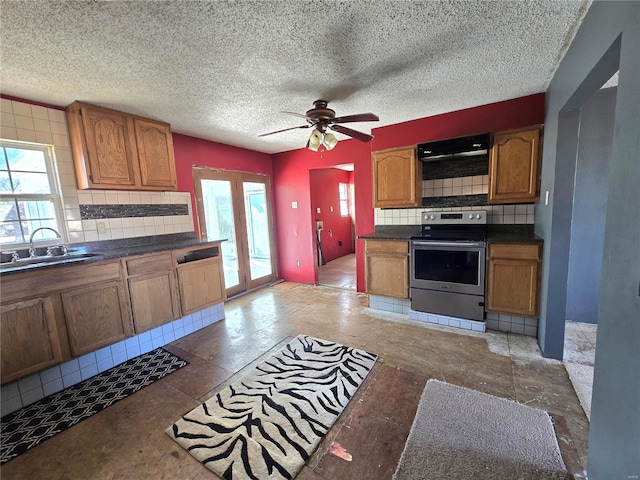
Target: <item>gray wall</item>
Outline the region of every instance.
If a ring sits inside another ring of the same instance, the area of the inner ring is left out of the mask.
[[[600,284],[604,243],[604,233],[609,174],[609,165],[612,147],[616,92],[616,87],[597,92],[581,110],[580,116],[577,159],[575,169],[573,208],[567,289],[567,304],[566,319],[579,322],[597,324]]]
[[[588,472],[590,480],[599,480],[640,478],[640,223],[637,218],[640,207],[640,82],[640,2],[594,2],[591,6],[550,84],[547,94],[541,190],[550,192],[549,206],[539,203],[536,207],[536,233],[544,238],[544,243],[539,341],[546,357],[562,358],[573,201],[573,189],[580,109],[619,68],[619,76],[614,119],[614,132],[609,174],[598,320],[598,328],[589,440]]]

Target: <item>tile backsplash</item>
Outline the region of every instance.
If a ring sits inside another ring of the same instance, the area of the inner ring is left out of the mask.
[[[424,208],[392,209],[382,209],[376,208],[374,212],[374,221],[375,225],[420,225],[422,212],[477,210],[483,210],[487,212],[487,220],[489,224],[534,224],[534,204],[520,204],[518,205],[492,205],[469,207]]]
[[[0,139],[22,141],[49,145],[53,147],[62,200],[62,207],[69,243],[80,243],[88,241],[106,240],[163,234],[189,232],[194,230],[190,192],[151,192],[111,190],[77,190],[69,135],[64,111],[2,98],[0,102]]]
[[[484,194],[488,194],[488,175],[477,175],[464,177],[450,178],[431,180],[423,180],[422,185],[422,197],[442,197],[463,195]]]
[[[421,186],[423,202],[423,206],[418,208],[382,209],[378,208],[374,209],[374,225],[421,225],[421,213],[426,212],[431,212],[471,210],[485,210],[487,214],[487,220],[489,224],[534,224],[534,204],[486,205],[489,186],[489,174],[479,174],[478,175],[462,176],[447,178],[437,178],[423,179]],[[443,175],[459,173],[440,168],[437,172]],[[464,164],[468,165],[470,161],[477,165],[478,159],[464,160]],[[488,168],[486,159],[482,165]],[[474,205],[472,206],[454,206],[456,205]],[[445,160],[438,162],[444,164]]]

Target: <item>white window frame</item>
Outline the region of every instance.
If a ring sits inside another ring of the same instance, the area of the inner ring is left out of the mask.
[[[62,194],[57,167],[54,148],[52,145],[27,142],[22,142],[11,140],[0,139],[0,147],[7,148],[24,149],[42,151],[44,155],[51,193],[47,194],[28,194],[0,192],[0,200],[17,200],[28,201],[47,200],[53,202],[57,226],[57,230],[60,234],[62,238],[54,240],[57,242],[62,243],[68,242],[68,236],[64,211],[62,207]],[[1,243],[2,248],[22,248],[28,246],[29,242],[25,238],[25,242],[5,243]],[[51,243],[53,239],[49,238],[44,239],[39,236],[33,240],[34,244],[39,243]]]
[[[346,217],[350,216],[349,199],[349,184],[347,183],[339,182],[338,187],[339,185],[339,205],[340,213],[341,217]],[[345,212],[347,213],[343,213],[343,207]],[[343,189],[344,191],[344,199],[343,196]]]

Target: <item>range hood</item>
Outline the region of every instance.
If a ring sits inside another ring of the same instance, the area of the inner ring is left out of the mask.
[[[429,161],[440,160],[448,158],[454,158],[474,156],[487,155],[490,144],[490,135],[488,133],[469,136],[418,144],[417,149],[418,159],[422,161]]]

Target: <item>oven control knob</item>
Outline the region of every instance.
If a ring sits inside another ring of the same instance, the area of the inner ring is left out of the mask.
[[[429,220],[435,220],[436,216],[433,214],[431,214],[429,218],[431,219]]]
[[[473,214],[469,214],[469,219],[473,219],[474,215],[473,217]]]
[[[476,218],[479,219],[483,218],[482,217],[482,216],[479,212],[477,215],[476,213]]]

